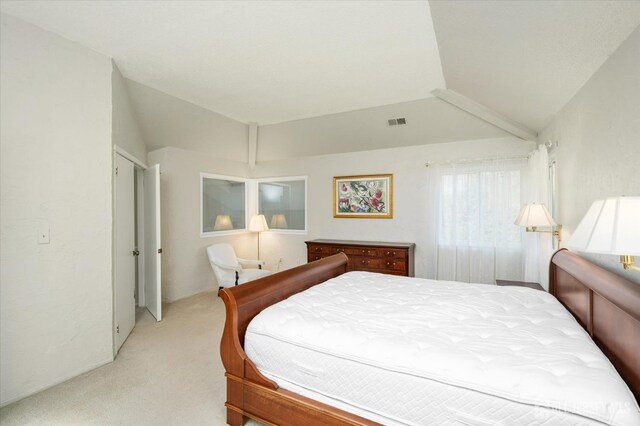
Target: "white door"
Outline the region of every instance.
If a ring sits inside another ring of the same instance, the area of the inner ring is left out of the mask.
[[[159,165],[155,165],[144,171],[144,281],[144,299],[145,305],[149,311],[159,322],[162,318],[161,303],[161,256],[160,219],[160,172]]]
[[[115,197],[116,212],[115,223],[115,275],[114,298],[114,332],[115,352],[118,351],[132,330],[135,324],[135,277],[136,273],[135,266],[136,259],[134,254],[135,246],[135,221],[134,190],[135,186],[134,173],[134,164],[120,155],[116,155],[115,188],[116,192]]]

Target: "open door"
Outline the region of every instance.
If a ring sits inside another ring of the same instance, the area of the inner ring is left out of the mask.
[[[144,274],[144,301],[145,305],[151,314],[159,321],[162,319],[161,292],[161,254],[160,217],[160,172],[159,165],[154,165],[144,171]]]
[[[135,233],[134,178],[134,164],[120,155],[116,155],[115,162],[116,167],[115,172],[115,274],[114,297],[114,354],[118,351],[131,332],[135,324],[135,264],[136,260]]]

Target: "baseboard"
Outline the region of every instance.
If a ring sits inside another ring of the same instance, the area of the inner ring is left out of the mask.
[[[36,387],[24,392],[17,396],[6,401],[0,401],[0,408],[4,407],[11,404],[19,401],[23,399],[41,392],[56,386],[67,381],[77,377],[90,371],[108,364],[114,361],[113,357],[105,361],[101,361],[83,370],[65,377],[43,386]]]

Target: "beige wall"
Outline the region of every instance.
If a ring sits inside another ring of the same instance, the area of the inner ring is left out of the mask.
[[[306,248],[304,241],[317,238],[327,238],[381,241],[416,242],[416,277],[432,277],[435,269],[425,251],[429,238],[424,212],[427,204],[426,162],[443,162],[447,160],[526,156],[536,144],[513,138],[501,138],[436,144],[352,153],[318,156],[261,163],[254,171],[253,177],[292,176],[308,175],[308,235],[288,235],[265,232],[261,240],[261,251],[270,268],[275,268],[281,257],[283,268],[289,268],[306,262]],[[333,218],[333,203],[332,180],[334,176],[366,174],[373,173],[393,173],[393,219],[347,219]]]
[[[248,164],[209,156],[199,153],[170,147],[150,152],[147,157],[149,165],[160,164],[161,180],[162,268],[162,291],[164,300],[171,301],[189,296],[217,286],[214,275],[209,265],[205,250],[209,245],[221,242],[228,242],[232,243],[239,257],[251,257],[256,244],[255,235],[250,233],[220,237],[200,237],[200,172],[242,177],[250,176]]]
[[[635,30],[621,46],[602,66],[563,109],[559,112],[551,123],[540,135],[540,142],[558,142],[559,146],[551,151],[550,157],[557,162],[558,210],[557,221],[563,225],[563,237],[566,243],[593,201],[611,196],[626,195],[640,195],[640,28]],[[640,282],[640,277],[637,272],[622,270],[616,256],[582,254],[587,258],[636,282]]]
[[[248,125],[229,118],[207,109],[130,80],[126,80],[127,88],[138,119],[139,124],[149,151],[155,150],[169,146],[202,153],[218,158],[223,158],[239,162],[248,162]]]
[[[199,217],[200,200],[199,173],[203,172],[242,177],[308,176],[308,235],[296,235],[267,232],[261,234],[261,253],[269,269],[276,270],[281,259],[280,270],[306,263],[306,239],[329,238],[416,242],[416,276],[431,277],[430,271],[434,270],[424,251],[428,240],[423,210],[426,204],[426,162],[495,157],[524,156],[534,148],[534,143],[512,138],[493,139],[435,144],[352,153],[317,156],[260,163],[255,169],[250,169],[247,165],[174,148],[166,148],[148,153],[149,164],[161,164],[162,204],[163,273],[163,295],[166,300],[175,300],[217,286],[206,256],[206,247],[217,242],[230,242],[241,257],[257,258],[256,235],[249,233],[227,236],[200,238]],[[341,175],[379,173],[394,173],[394,218],[390,220],[362,219],[334,219],[332,213],[332,177]],[[249,212],[255,214],[256,202],[255,187],[249,190]]]
[[[0,42],[0,122],[0,206],[1,253],[0,264],[0,403],[5,404],[53,385],[112,360],[112,219],[111,62],[109,58],[10,16],[2,14]],[[38,229],[42,226],[50,228],[50,244],[38,245]]]
[[[271,161],[280,159],[390,148],[479,139],[507,137],[511,135],[437,98],[429,98],[420,100],[389,105],[265,126],[259,127],[258,161]],[[387,119],[405,117],[408,123],[403,126],[388,126]]]
[[[146,160],[147,150],[143,136],[138,124],[136,115],[132,107],[125,80],[115,63],[113,63],[112,82],[112,112],[113,116],[112,127],[113,134],[112,135],[113,144],[119,146],[139,160],[145,162]]]

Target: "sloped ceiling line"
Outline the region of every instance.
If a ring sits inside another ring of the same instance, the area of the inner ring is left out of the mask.
[[[471,114],[476,117],[496,126],[505,131],[524,140],[537,141],[538,133],[535,131],[501,114],[500,114],[481,104],[450,89],[445,90],[437,89],[431,92],[435,96]]]

